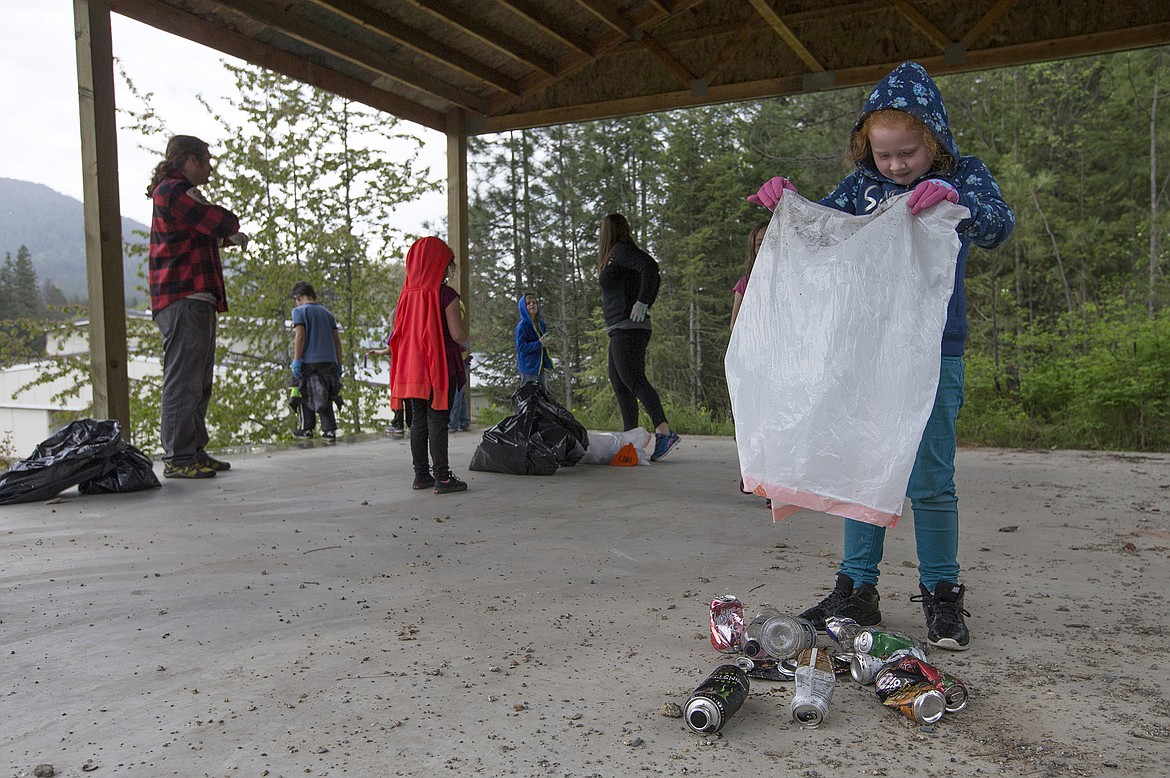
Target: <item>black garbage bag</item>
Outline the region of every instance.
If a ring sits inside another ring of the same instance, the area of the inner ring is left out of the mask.
[[[84,494],[123,493],[162,487],[154,472],[152,460],[140,450],[123,442],[122,448],[111,457],[112,469],[100,477],[79,483],[79,491]]]
[[[506,417],[493,427],[485,431],[469,465],[470,470],[523,475],[552,475],[559,467],[556,455],[540,436],[531,434],[535,416],[533,411]]]
[[[71,423],[35,447],[31,456],[14,464],[10,470],[0,477],[0,504],[14,504],[48,499],[73,486],[102,477],[115,467],[111,458],[126,445],[120,436],[120,424],[114,420],[82,419]]]
[[[528,382],[512,395],[513,405],[519,415],[529,411],[535,415],[534,430],[553,451],[560,466],[573,466],[583,458],[588,447],[588,433],[569,411],[554,400],[546,388],[535,382]]]
[[[571,413],[555,402],[544,388],[535,383],[528,383],[512,395],[512,402],[516,412],[485,432],[468,467],[472,470],[524,475],[551,475],[561,466],[575,465],[584,455],[588,445],[588,436],[583,426],[578,423]]]

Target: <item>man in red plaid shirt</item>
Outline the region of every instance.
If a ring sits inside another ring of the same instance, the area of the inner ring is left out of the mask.
[[[246,248],[248,237],[239,231],[239,220],[232,212],[208,202],[196,187],[209,182],[212,168],[209,146],[197,137],[180,135],[169,139],[165,159],[156,166],[147,193],[153,204],[149,258],[149,279],[152,314],[163,336],[163,380],[161,404],[161,437],[164,450],[164,476],[170,478],[209,478],[230,468],[230,463],[212,458],[205,449],[209,439],[205,419],[212,389],[216,339],[216,315],[228,310],[219,247],[225,243]]]

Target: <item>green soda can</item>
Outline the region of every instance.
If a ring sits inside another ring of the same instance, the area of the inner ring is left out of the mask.
[[[880,658],[885,658],[900,650],[912,648],[918,649],[925,656],[929,650],[928,645],[902,634],[869,628],[865,628],[854,638],[853,645],[854,652]]]

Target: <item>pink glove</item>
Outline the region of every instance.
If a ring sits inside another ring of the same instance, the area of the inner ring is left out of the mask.
[[[782,177],[773,177],[762,185],[757,193],[746,198],[748,202],[762,206],[773,212],[781,199],[785,189],[797,192],[796,187],[788,180]]]
[[[913,216],[932,207],[945,200],[956,204],[960,198],[956,189],[949,183],[940,179],[929,179],[917,185],[913,190],[909,198],[908,203]]]

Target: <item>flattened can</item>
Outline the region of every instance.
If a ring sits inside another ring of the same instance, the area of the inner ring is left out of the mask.
[[[874,682],[879,671],[888,664],[893,663],[907,656],[912,656],[925,662],[925,657],[918,648],[909,648],[896,651],[886,659],[861,653],[851,655],[850,674],[856,682],[862,685],[867,685]]]
[[[868,628],[864,628],[855,636],[852,648],[853,651],[883,658],[888,657],[897,651],[909,648],[917,648],[924,657],[928,654],[928,646],[922,642],[901,634]]]
[[[710,640],[715,649],[721,651],[736,651],[740,649],[744,631],[743,608],[742,602],[735,595],[723,595],[713,599],[710,605]]]
[[[940,689],[944,696],[946,704],[945,709],[947,713],[953,713],[963,710],[968,704],[970,697],[970,693],[966,684],[958,678],[946,672],[941,672]]]
[[[934,724],[942,718],[946,704],[944,695],[929,681],[924,678],[900,686],[884,696],[879,688],[878,695],[884,705],[898,710],[906,716],[920,724]]]
[[[827,716],[832,697],[835,680],[832,663],[825,649],[813,647],[805,650],[800,656],[795,671],[795,691],[790,707],[791,719],[804,729],[817,728]]]
[[[794,677],[794,669],[783,661],[765,655],[756,657],[741,655],[735,659],[736,666],[745,671],[750,678],[755,678],[774,681],[792,681]]]
[[[726,722],[742,705],[747,696],[750,686],[748,677],[744,670],[734,664],[725,664],[716,668],[708,678],[693,692],[684,709],[684,719],[690,729],[701,734],[708,734],[718,732]]]

